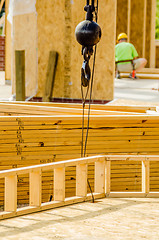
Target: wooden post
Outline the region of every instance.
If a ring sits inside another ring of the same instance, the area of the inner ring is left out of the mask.
[[[25,51],[23,50],[21,51],[15,51],[15,56],[16,72],[16,101],[25,101]]]
[[[110,194],[110,189],[111,181],[110,183],[111,169],[111,161],[107,161],[106,164],[106,194]]]
[[[105,193],[105,162],[104,160],[102,161],[103,160],[95,162],[95,192],[98,193]]]
[[[156,13],[156,0],[152,0],[151,7],[151,36],[150,51],[150,68],[155,68],[156,54],[155,39],[155,29],[156,19],[155,21],[156,17],[155,19]]]
[[[0,5],[0,13],[2,10],[3,5],[5,1],[5,0],[1,0]]]
[[[57,201],[64,201],[65,199],[65,168],[56,168],[58,169],[54,169],[54,200]]]
[[[147,15],[147,0],[144,0],[144,12],[143,27],[143,49],[142,53],[143,51],[142,57],[145,58],[146,52],[145,53],[146,49],[146,29]]]
[[[49,58],[48,67],[46,76],[46,80],[44,89],[43,98],[43,102],[50,102],[50,101],[52,97],[54,83],[56,70],[57,63],[58,57],[58,53],[54,51],[50,51]]]
[[[13,212],[17,210],[17,175],[13,176],[11,176],[5,177],[5,198],[4,200],[5,202],[4,206],[5,204],[5,209],[3,209],[7,212]]]
[[[149,179],[150,175],[149,170],[150,172],[149,165],[149,161],[142,161],[142,192],[147,194],[148,192],[149,194]]]
[[[130,35],[131,21],[131,0],[128,0],[128,7],[127,20],[127,30],[128,42],[130,42]]]
[[[41,171],[36,171],[38,172],[30,172],[29,176],[30,180],[29,178],[29,185],[30,183],[29,188],[30,188],[29,201],[30,206],[41,206]]]
[[[87,164],[78,164],[76,167],[76,196],[86,196],[87,194]]]

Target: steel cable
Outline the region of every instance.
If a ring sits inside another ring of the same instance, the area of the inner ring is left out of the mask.
[[[95,64],[96,57],[97,45],[95,45],[94,57],[93,62],[93,67],[91,81],[90,95],[89,102],[88,114],[87,121],[87,130],[85,140],[85,145],[83,144],[84,140],[84,116],[85,104],[89,89],[89,85],[88,85],[86,94],[84,99],[82,84],[81,85],[82,101],[83,107],[82,124],[82,135],[81,152],[81,157],[85,157],[87,148],[88,137],[89,129],[90,117],[91,103],[92,99],[93,85],[94,78]],[[94,202],[94,197],[90,183],[87,177],[87,181],[91,194],[92,198],[92,202]],[[96,23],[98,20],[98,0],[97,1],[97,6],[95,11],[95,15]],[[84,151],[83,149],[84,146]]]

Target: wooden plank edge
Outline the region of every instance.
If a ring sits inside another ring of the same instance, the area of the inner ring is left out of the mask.
[[[147,193],[141,192],[111,192],[107,194],[106,193],[106,198],[159,198],[159,192],[151,192]]]
[[[18,209],[17,210],[16,212],[4,212],[0,213],[0,220],[2,220],[6,219],[20,216],[30,214],[47,210],[57,208],[66,206],[70,205],[84,202],[89,201],[93,198],[92,197],[91,194],[87,194],[87,196],[85,197],[77,197],[66,198],[63,202],[57,201],[55,201],[44,203],[39,207],[37,207],[29,206]],[[94,199],[99,199],[104,198],[106,197],[105,193],[93,193],[94,197]]]

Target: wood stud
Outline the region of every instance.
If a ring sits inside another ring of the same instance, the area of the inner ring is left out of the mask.
[[[111,186],[111,163],[109,159],[106,163],[106,194],[110,194]]]
[[[57,201],[64,201],[65,197],[65,168],[63,167],[64,168],[60,167],[62,168],[55,168],[54,171],[54,200]]]
[[[78,164],[76,167],[76,196],[86,196],[87,194],[87,164]]]
[[[149,189],[150,182],[149,184],[150,178],[150,162],[147,160],[143,161],[142,162],[142,192],[148,194],[150,190]]]
[[[17,209],[17,175],[12,175],[10,176],[6,176],[5,179],[5,206],[4,204],[5,208],[5,211],[8,212],[15,212]]]
[[[41,204],[41,170],[37,171],[34,171],[30,172],[29,176],[30,180],[29,179],[30,186],[29,184],[30,190],[29,194],[30,200],[30,206],[40,206]]]
[[[102,161],[95,162],[95,192],[98,193],[105,193],[105,160],[103,159],[101,159]]]

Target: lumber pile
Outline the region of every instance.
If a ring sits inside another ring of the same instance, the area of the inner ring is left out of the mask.
[[[38,164],[78,158],[81,156],[82,116],[82,106],[79,104],[66,104],[36,103],[2,103],[1,101],[0,106],[1,117],[0,115],[0,170],[8,169]],[[150,155],[159,154],[159,115],[147,114],[147,110],[155,111],[156,107],[132,106],[125,106],[93,105],[91,113],[88,142],[86,156],[111,154],[133,154]],[[111,191],[141,191],[141,162],[130,162],[114,161],[111,166]],[[48,200],[51,196],[53,185],[53,171],[48,171],[42,173],[42,195],[43,201]],[[29,192],[28,175],[18,177],[18,203],[27,203],[29,198]],[[68,167],[66,170],[66,196],[68,197],[73,195],[75,191],[75,167]],[[151,171],[150,176],[151,182],[150,186],[153,191],[157,191],[159,187],[159,166],[158,162],[151,162]],[[93,190],[94,187],[94,180],[93,175],[95,166],[91,164],[88,169],[88,175]],[[0,205],[2,205],[4,200],[4,182],[0,181]],[[87,125],[87,115],[85,115],[84,124],[84,136],[86,135]],[[28,189],[26,194],[23,193],[23,189]],[[84,112],[87,114],[87,110]]]

